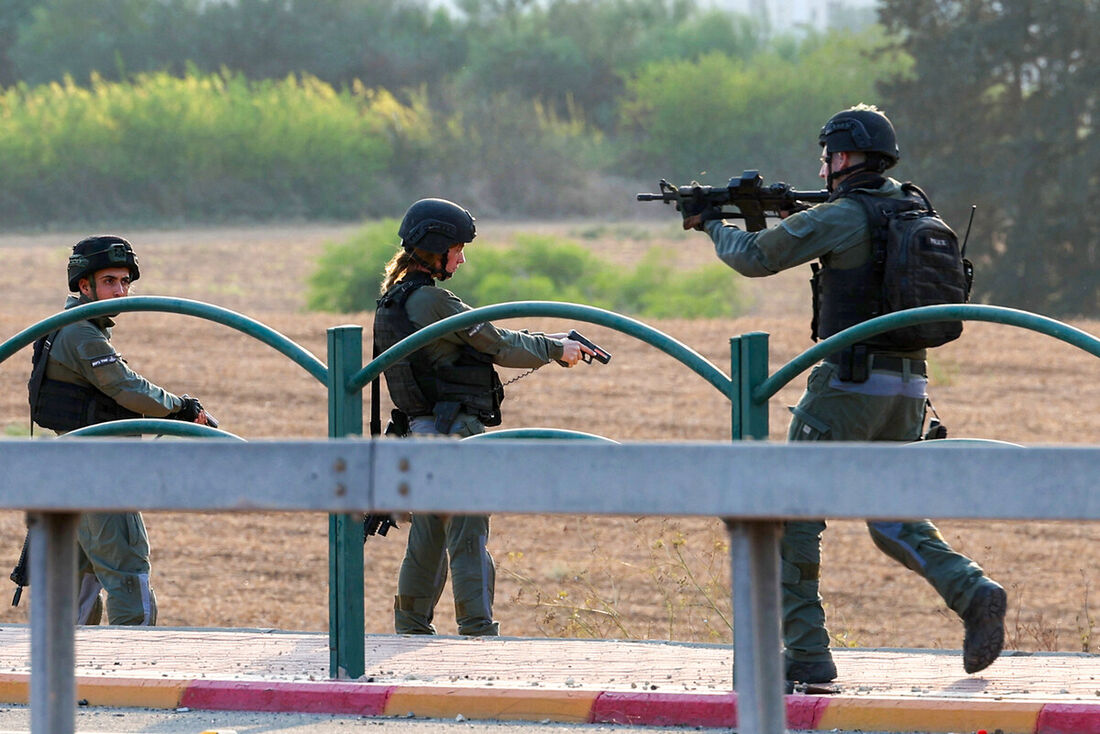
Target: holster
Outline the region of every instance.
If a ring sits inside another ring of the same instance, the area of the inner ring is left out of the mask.
[[[391,410],[391,416],[385,428],[384,435],[398,437],[405,437],[409,435],[410,429],[409,419],[407,414],[397,408]]]

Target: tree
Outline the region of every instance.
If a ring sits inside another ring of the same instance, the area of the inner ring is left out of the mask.
[[[818,166],[817,134],[823,121],[840,109],[859,102],[875,103],[874,80],[888,76],[899,64],[893,59],[871,64],[864,51],[882,41],[880,31],[869,29],[860,34],[833,33],[777,44],[776,48],[744,59],[714,52],[699,59],[649,64],[631,80],[620,106],[624,166],[633,174],[674,177],[682,182],[694,177],[713,186],[752,167],[761,170],[769,181],[784,179],[801,188],[813,187]]]
[[[1010,3],[987,0],[885,0],[880,10],[881,20],[896,37],[891,53],[900,48],[914,58],[913,72],[881,85],[898,132],[906,173],[920,179],[952,221],[962,224],[972,202],[978,206],[969,252],[977,264],[976,299],[1060,315],[1095,314],[1100,310],[1098,243],[1100,239],[1100,211],[1092,204],[1100,193],[1100,140],[1096,128],[1100,111],[1100,66],[1095,39],[1100,37],[1100,0],[1020,0]]]
[[[14,62],[11,58],[11,51],[18,39],[22,28],[31,18],[31,11],[35,0],[3,0],[3,11],[0,15],[0,87],[12,85],[20,79]]]

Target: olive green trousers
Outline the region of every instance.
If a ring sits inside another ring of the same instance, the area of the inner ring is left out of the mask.
[[[435,634],[434,612],[450,572],[458,631],[461,635],[490,636],[499,634],[499,624],[493,620],[493,605],[495,590],[495,568],[493,559],[486,546],[489,538],[489,515],[452,515],[414,514],[410,526],[407,547],[398,578],[398,591],[395,601],[395,631],[400,634]],[[450,435],[464,437],[484,432],[484,426],[475,418],[460,413]],[[414,419],[411,428],[413,435],[430,435],[434,429],[429,419]],[[476,486],[470,485],[470,491],[476,491]]]
[[[876,394],[846,390],[835,383],[836,366],[822,362],[811,371],[806,391],[795,408],[788,432],[788,441],[915,441],[921,436],[926,405],[922,387],[905,389],[901,394]],[[825,615],[819,590],[822,534],[826,527],[824,520],[786,522],[781,542],[783,637],[788,661],[819,662],[831,659]],[[930,521],[873,521],[866,523],[873,540],[879,549],[928,581],[952,610],[961,615],[980,586],[987,582],[980,566],[952,549]],[[887,375],[887,379],[876,378],[886,386],[898,375]],[[922,477],[911,477],[914,485],[922,481]]]
[[[99,593],[86,577],[92,574],[107,593],[107,611],[108,623],[114,625],[156,625],[156,599],[149,582],[150,566],[149,540],[142,516],[136,512],[119,513],[85,513],[81,515],[77,530],[78,550],[78,584],[83,591]],[[78,623],[95,623],[94,599],[81,599],[85,619],[78,619]]]

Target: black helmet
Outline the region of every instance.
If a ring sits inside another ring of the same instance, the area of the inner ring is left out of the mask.
[[[819,144],[825,147],[825,153],[847,152],[877,153],[887,160],[887,168],[896,164],[900,156],[894,129],[890,121],[883,113],[872,107],[860,105],[837,113],[830,118],[822,128],[819,135]]]
[[[113,235],[96,235],[84,239],[73,246],[73,252],[68,261],[68,283],[70,292],[79,291],[79,279],[91,276],[99,270],[112,267],[128,267],[132,281],[136,281],[140,276],[137,259],[129,242],[121,237]]]
[[[426,198],[418,201],[409,207],[403,218],[398,232],[405,250],[410,251],[415,247],[434,253],[445,254],[453,244],[471,242],[476,236],[475,220],[469,211],[450,201],[437,198]]]

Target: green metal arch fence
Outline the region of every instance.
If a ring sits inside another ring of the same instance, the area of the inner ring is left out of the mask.
[[[634,337],[664,352],[685,365],[725,395],[729,395],[732,384],[729,378],[704,357],[677,340],[648,325],[617,313],[586,305],[561,302],[537,301],[518,301],[481,307],[437,321],[396,344],[351,377],[346,385],[349,391],[359,390],[376,377],[392,362],[445,335],[485,321],[518,317],[556,317],[578,320],[603,326]]]
[[[135,296],[77,306],[36,323],[0,344],[0,363],[48,332],[79,320],[123,312],[167,312],[197,317],[233,328],[273,347],[327,387],[330,437],[362,435],[362,389],[381,374],[386,366],[442,336],[485,321],[521,317],[565,318],[596,324],[630,335],[681,362],[731,401],[731,438],[768,438],[767,402],[778,390],[828,354],[879,333],[914,324],[945,320],[987,321],[1030,329],[1051,336],[1100,357],[1100,338],[1045,316],[996,306],[972,305],[930,306],[887,315],[852,327],[812,347],[768,376],[768,334],[755,332],[730,339],[730,376],[695,351],[655,328],[620,314],[581,304],[539,301],[524,301],[486,306],[444,319],[414,334],[363,366],[362,327],[353,324],[328,329],[328,367],[305,348],[267,326],[236,312],[202,302],[170,297]],[[363,558],[360,517],[334,514],[330,518],[329,546],[330,674],[355,678],[364,673]],[[157,433],[165,435],[244,440],[233,434],[204,426],[152,419],[137,419],[93,426],[67,434],[74,437]],[[615,441],[593,434],[550,428],[528,428],[499,431],[474,437],[480,439],[520,438]]]
[[[853,326],[820,342],[781,367],[770,377],[755,380],[734,399],[741,404],[734,406],[734,410],[741,413],[743,433],[756,438],[767,438],[768,432],[766,404],[768,400],[795,377],[835,351],[857,343],[875,335],[906,326],[948,320],[979,321],[1002,324],[1036,331],[1076,347],[1096,357],[1100,357],[1100,339],[1082,330],[1051,318],[1022,310],[990,305],[972,304],[926,306],[888,314]],[[766,366],[767,335],[745,335],[750,340],[746,350],[752,354],[748,358],[758,364],[762,358]]]
[[[793,359],[781,368],[772,376],[754,389],[752,397],[756,401],[766,401],[796,376],[829,354],[873,336],[898,328],[919,324],[950,320],[981,321],[1015,326],[1042,333],[1079,348],[1100,358],[1100,339],[1086,332],[1059,321],[1026,311],[990,305],[972,304],[926,306],[884,315],[849,328],[822,341]]]
[[[155,435],[192,438],[220,438],[244,441],[240,436],[223,430],[200,424],[163,419],[128,419],[96,424],[77,429],[66,434],[61,438],[86,437],[104,437],[115,436],[128,437],[151,434]]]
[[[150,296],[131,296],[124,299],[115,299],[84,304],[62,311],[27,328],[0,344],[0,363],[40,337],[68,324],[83,320],[125,312],[166,312],[192,316],[224,325],[246,334],[275,349],[303,368],[322,384],[326,383],[328,370],[324,364],[311,353],[279,332],[257,321],[237,312],[202,302],[182,298]]]
[[[618,442],[606,437],[586,432],[542,427],[507,429],[488,432],[467,437],[461,440],[465,441],[486,440],[519,439],[570,440],[595,441],[618,444]]]

